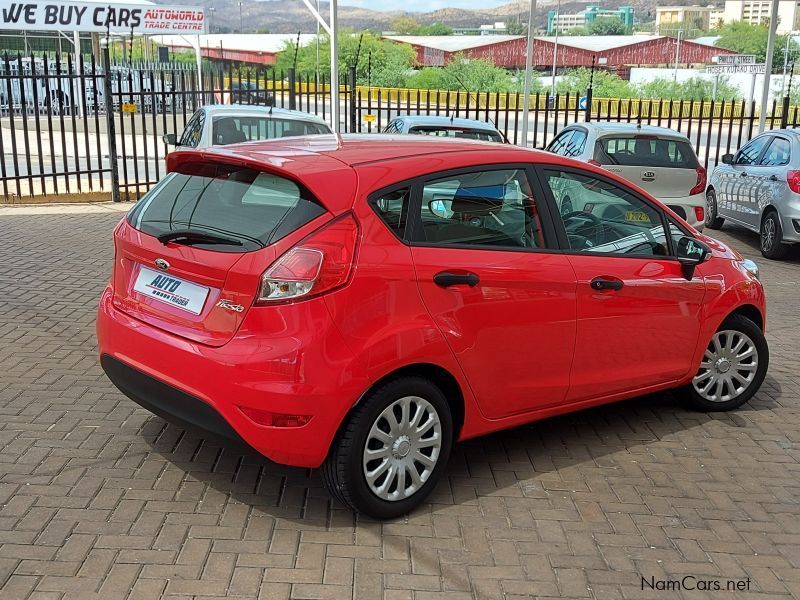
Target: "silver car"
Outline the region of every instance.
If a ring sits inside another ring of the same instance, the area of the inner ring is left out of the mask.
[[[765,258],[780,259],[785,257],[791,244],[800,242],[800,133],[793,129],[780,129],[766,132],[755,137],[734,154],[725,154],[713,173],[706,192],[707,209],[706,223],[709,228],[719,229],[726,219],[760,234],[760,249]]]
[[[698,230],[702,230],[705,222],[705,206],[706,170],[700,163],[689,140],[684,134],[667,128],[629,123],[600,122],[574,124],[562,129],[544,150],[557,154],[600,166],[623,177],[647,191]],[[565,192],[564,201],[560,206],[562,213],[586,210],[585,203],[577,202],[575,194]],[[584,191],[578,189],[580,198],[587,196]],[[593,201],[583,200],[594,206]],[[595,213],[596,207],[589,212]]]
[[[285,137],[333,133],[327,123],[317,116],[299,111],[268,107],[244,105],[221,105],[206,105],[196,111],[188,121],[180,138],[174,133],[165,134],[162,139],[165,143],[176,146],[176,151],[185,148],[198,148]]]

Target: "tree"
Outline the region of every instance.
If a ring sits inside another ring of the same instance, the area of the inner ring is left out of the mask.
[[[671,79],[660,78],[635,86],[636,94],[641,97],[653,99],[680,100],[709,99],[713,97],[717,100],[732,100],[741,97],[741,92],[736,88],[728,83],[728,79],[720,76],[715,95],[714,93],[714,81],[697,77],[693,77],[687,80],[678,82]]]
[[[342,31],[339,35],[340,78],[343,82],[349,66],[355,63],[360,39],[361,48],[356,67],[357,82],[362,85],[368,82],[375,85],[403,87],[406,78],[416,62],[416,55],[411,46],[386,40],[370,33],[355,35],[351,32]],[[316,44],[312,43],[300,47],[297,53],[297,74],[303,77],[314,77],[316,70]],[[292,64],[296,46],[291,40],[277,56],[276,70],[285,72]],[[330,54],[330,44],[328,36],[323,35],[320,44],[320,73],[327,77],[330,72],[330,64],[328,58]],[[367,72],[371,64],[371,73]]]
[[[624,24],[620,18],[616,17],[597,17],[589,24],[587,28],[590,35],[624,35],[630,33],[629,28]]]
[[[437,23],[439,22],[426,25],[420,25],[415,29],[413,31],[411,35],[440,36],[445,36],[454,34],[452,28],[442,23]]]
[[[508,70],[496,66],[489,61],[481,59],[472,59],[468,60],[459,55],[445,66],[440,68],[427,67],[420,70],[408,79],[407,86],[411,88],[422,89],[459,90],[473,92],[514,92],[521,91],[522,87],[521,79],[512,75]],[[542,88],[538,78],[534,78],[532,90],[535,92]]]
[[[633,91],[629,82],[612,73],[602,70],[595,70],[593,78],[593,97],[620,98],[628,98],[633,97]],[[576,93],[583,95],[588,88],[591,72],[589,68],[579,68],[568,71],[557,84],[557,92],[562,93]]]
[[[527,35],[527,31],[528,29],[527,24],[520,21],[519,18],[514,18],[505,22],[506,29],[506,33],[510,35]]]
[[[716,43],[718,47],[731,50],[741,54],[754,54],[759,62],[764,62],[766,58],[766,50],[769,32],[768,26],[761,24],[751,24],[739,21],[735,21],[723,25],[719,30],[719,38]],[[776,37],[772,69],[782,68],[784,59],[784,51],[787,41],[787,36],[781,35]]]
[[[405,16],[399,16],[392,19],[390,23],[390,29],[398,35],[417,35],[414,33],[421,25],[413,18]]]

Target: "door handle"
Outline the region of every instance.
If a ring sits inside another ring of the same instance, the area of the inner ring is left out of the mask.
[[[601,277],[595,277],[590,283],[590,287],[594,290],[600,291],[605,290],[619,291],[624,285],[623,281],[616,279],[612,279]]]
[[[774,182],[778,181],[778,177],[774,174],[769,177],[769,180]]]
[[[477,274],[471,273],[459,274],[445,271],[436,274],[433,279],[435,284],[441,287],[449,287],[457,285],[466,285],[470,287],[474,287],[479,283],[480,279]]]

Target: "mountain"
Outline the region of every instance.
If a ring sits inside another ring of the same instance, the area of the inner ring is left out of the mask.
[[[213,11],[207,12],[210,26],[221,32],[238,32],[240,27],[240,9],[243,32],[296,33],[316,33],[316,22],[301,0],[266,0],[262,1],[246,0],[240,4],[238,0],[157,0],[169,5],[181,5],[202,6]],[[491,8],[473,9],[447,8],[425,13],[394,11],[379,11],[339,4],[339,22],[341,27],[357,31],[362,30],[387,31],[393,18],[407,16],[422,24],[440,22],[453,27],[472,27],[519,18],[526,22],[529,8],[529,0],[522,0]],[[545,24],[547,12],[555,7],[557,0],[537,0],[537,22],[540,27]],[[565,14],[580,11],[588,5],[585,1],[565,0],[561,4],[561,9]],[[606,0],[595,3],[606,8],[632,4],[639,10],[638,3],[644,1]],[[320,13],[327,18],[329,7],[328,2],[320,2]],[[647,3],[652,13],[652,0]]]

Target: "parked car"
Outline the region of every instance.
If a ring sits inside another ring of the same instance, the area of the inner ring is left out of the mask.
[[[566,127],[545,147],[548,151],[599,166],[619,175],[642,188],[661,201],[695,228],[701,231],[705,223],[705,206],[706,170],[700,163],[688,138],[679,132],[666,128],[626,123],[581,123]],[[585,209],[573,199],[561,205],[565,212]]]
[[[707,204],[706,225],[713,229],[721,228],[724,221],[728,220],[760,234],[760,248],[763,256],[770,259],[784,259],[791,245],[800,242],[800,136],[795,129],[780,129],[769,131],[755,137],[734,154],[727,154],[722,157],[722,163],[715,168],[706,192]]]
[[[173,132],[163,135],[164,143],[175,146],[179,150],[234,144],[249,141],[307,135],[328,134],[333,133],[327,123],[317,116],[299,111],[283,109],[241,105],[207,105],[197,110],[189,120],[179,138]]]
[[[170,421],[198,426],[243,440],[276,463],[319,468],[329,489],[342,503],[380,519],[398,516],[418,506],[442,476],[454,442],[559,414],[664,389],[677,389],[692,407],[707,411],[732,410],[750,399],[764,380],[769,358],[764,332],[765,300],[756,265],[720,242],[699,234],[656,200],[613,173],[563,157],[505,145],[408,136],[347,136],[278,140],[168,155],[168,175],[137,203],[115,230],[114,275],[100,298],[97,330],[102,367],[117,387],[139,404]],[[558,182],[567,178],[627,208],[612,216],[579,211],[562,215],[555,200]]]
[[[242,81],[231,81],[229,87],[233,103],[239,104],[271,106],[275,106],[275,99],[273,94],[265,89],[259,87],[258,82]]]
[[[383,133],[392,134],[410,134],[469,139],[501,143],[507,143],[505,137],[492,124],[476,120],[449,116],[403,115],[395,118],[384,128]]]

